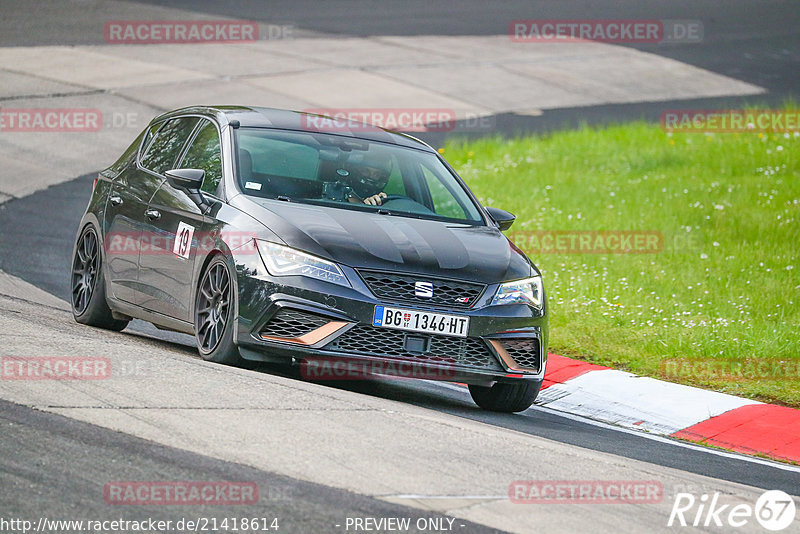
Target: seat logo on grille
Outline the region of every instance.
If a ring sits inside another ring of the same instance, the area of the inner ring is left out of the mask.
[[[429,282],[416,281],[415,284],[415,296],[420,297],[429,298],[433,298],[433,283]]]

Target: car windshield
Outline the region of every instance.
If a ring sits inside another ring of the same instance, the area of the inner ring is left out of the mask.
[[[372,141],[336,135],[253,128],[240,128],[236,130],[239,187],[246,195],[305,203],[327,205],[351,210],[387,212],[396,215],[445,220],[476,224],[484,222],[478,208],[462,185],[433,153]],[[381,206],[373,200],[376,195],[380,196]]]

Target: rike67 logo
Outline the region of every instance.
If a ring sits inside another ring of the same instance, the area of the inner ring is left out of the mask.
[[[711,495],[704,493],[698,499],[692,493],[677,493],[668,521],[667,526],[719,527],[734,528],[750,527],[748,531],[753,528],[753,520],[768,531],[783,531],[795,522],[796,514],[796,506],[792,497],[781,490],[771,490],[762,494],[757,500],[754,506],[748,503],[725,503],[718,491]]]

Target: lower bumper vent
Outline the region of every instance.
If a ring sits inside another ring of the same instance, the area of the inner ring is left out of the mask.
[[[347,322],[333,321],[318,315],[288,308],[281,308],[268,322],[259,334],[262,339],[295,343],[306,345],[312,345],[322,340],[348,324]]]
[[[357,325],[335,339],[323,348],[327,350],[355,354],[404,359],[420,362],[427,362],[501,371],[503,370],[484,341],[476,338],[463,338],[435,335],[406,334],[399,331],[363,325]],[[425,352],[408,351],[409,344],[405,342],[407,336],[430,340],[418,346],[425,346]]]
[[[539,372],[542,366],[542,358],[540,342],[538,338],[507,338],[489,340],[495,350],[501,358],[511,370],[521,370],[529,372]]]

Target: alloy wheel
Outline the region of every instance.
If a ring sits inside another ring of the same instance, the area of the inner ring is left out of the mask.
[[[228,320],[231,288],[229,272],[224,263],[220,262],[211,266],[204,276],[201,284],[196,306],[196,323],[197,327],[196,334],[199,346],[202,352],[210,353],[217,347],[224,332]]]
[[[98,239],[96,233],[90,229],[84,233],[76,248],[72,272],[72,304],[75,311],[79,316],[85,312],[93,295],[99,269],[99,262]]]

